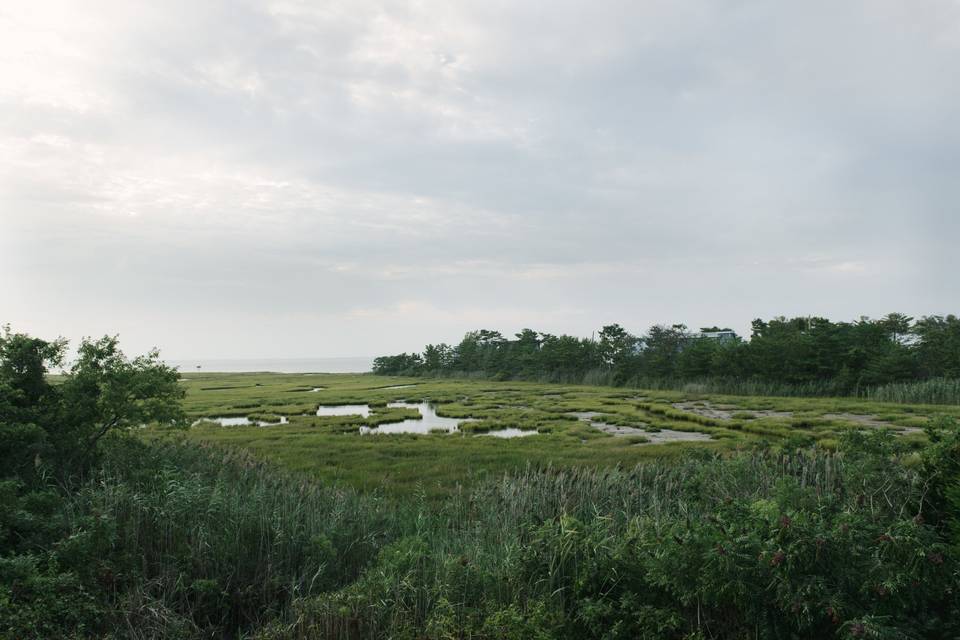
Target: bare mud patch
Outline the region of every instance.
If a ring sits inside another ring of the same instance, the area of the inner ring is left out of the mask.
[[[795,415],[793,411],[758,410],[744,409],[729,405],[716,405],[706,401],[690,402],[692,401],[672,403],[672,407],[679,410],[712,419],[730,420],[735,419],[744,419],[748,420],[771,417],[778,418],[791,418]],[[736,414],[750,414],[752,417],[743,417]]]
[[[641,436],[648,441],[635,444],[635,446],[644,446],[654,444],[661,444],[673,442],[711,441],[712,437],[706,433],[691,431],[679,431],[668,429],[660,429],[656,431],[648,431],[642,428],[613,425],[597,422],[589,422],[590,426],[615,437],[636,436]]]
[[[904,435],[923,432],[923,428],[897,425],[880,420],[877,416],[866,414],[840,413],[829,413],[822,416],[823,418],[833,420],[841,420],[854,423],[861,426],[873,428],[887,428],[895,430],[898,435]]]
[[[893,427],[890,423],[880,421],[876,416],[863,414],[843,413],[829,413],[822,416],[824,419],[835,420],[841,420],[855,423],[859,425],[873,427]]]
[[[640,436],[648,441],[639,443],[634,446],[644,446],[652,444],[662,444],[672,442],[695,441],[708,441],[713,439],[709,434],[693,431],[679,431],[668,429],[661,429],[654,431],[649,431],[642,427],[623,426],[594,421],[597,416],[602,415],[602,412],[586,411],[584,412],[571,412],[567,414],[575,416],[580,420],[586,422],[593,428],[616,437]]]
[[[596,417],[603,414],[603,412],[593,411],[584,411],[578,412],[567,412],[567,416],[568,415],[574,416],[581,420],[591,420]]]
[[[662,444],[672,442],[685,442],[699,441],[697,442],[709,441],[713,439],[709,434],[691,431],[691,432],[666,429],[661,429],[660,431],[652,432],[643,432],[643,436],[650,441],[646,443],[639,443],[635,446],[644,446],[652,444]]]

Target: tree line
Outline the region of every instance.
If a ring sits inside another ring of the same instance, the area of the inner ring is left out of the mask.
[[[960,378],[960,318],[954,315],[913,318],[896,312],[879,319],[861,318],[851,322],[837,322],[821,317],[780,317],[752,322],[750,338],[744,339],[723,328],[706,327],[695,333],[682,324],[653,326],[643,335],[632,334],[619,324],[606,325],[592,338],[558,335],[524,329],[511,339],[496,331],[485,329],[468,332],[458,344],[428,344],[422,353],[405,353],[375,358],[373,373],[388,375],[474,375],[493,378],[581,382],[600,372],[604,381],[620,385],[654,379],[684,381],[711,379],[749,380],[790,385],[828,382],[832,393],[854,393],[866,387],[939,378]]]

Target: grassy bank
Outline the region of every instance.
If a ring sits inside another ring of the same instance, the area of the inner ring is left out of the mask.
[[[778,398],[705,394],[699,392],[634,390],[608,387],[346,375],[268,374],[190,374],[183,383],[187,390],[185,406],[194,420],[224,416],[277,419],[285,415],[290,423],[276,426],[231,426],[200,422],[188,432],[188,439],[242,449],[318,479],[365,489],[381,488],[400,497],[420,490],[433,497],[451,493],[458,484],[532,465],[542,466],[604,468],[619,465],[626,468],[651,459],[672,458],[690,449],[728,451],[761,445],[816,443],[829,450],[848,430],[886,428],[896,430],[904,441],[918,446],[925,438],[919,431],[936,414],[960,415],[959,407],[874,402],[850,398]],[[400,435],[361,435],[358,428],[416,416],[415,410],[388,408],[387,403],[401,400],[435,402],[439,415],[473,419],[456,434]],[[371,404],[371,416],[315,416],[317,405]],[[663,432],[695,432],[710,435],[710,441],[651,444],[641,441]],[[513,439],[483,437],[479,434],[503,428],[516,428],[538,432],[535,436]],[[622,426],[636,430],[628,437],[607,434],[589,422]],[[572,413],[595,413],[590,421],[579,420]]]

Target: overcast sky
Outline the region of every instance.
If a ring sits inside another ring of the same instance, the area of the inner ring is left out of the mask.
[[[188,1],[136,2],[5,0],[0,5],[0,321],[43,337],[118,334],[129,353],[159,346],[167,357],[275,357],[372,355],[420,349],[426,342],[457,341],[466,330],[484,327],[512,333],[523,327],[584,335],[612,321],[640,333],[653,323],[720,324],[747,331],[751,318],[813,313],[841,320],[896,311],[919,315],[960,312],[960,0],[694,0],[551,2]]]

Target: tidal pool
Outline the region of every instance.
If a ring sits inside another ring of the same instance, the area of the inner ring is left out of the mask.
[[[424,434],[435,433],[439,431],[445,431],[449,434],[459,432],[459,425],[464,422],[472,421],[472,418],[450,418],[437,415],[435,407],[427,402],[414,403],[400,402],[394,402],[387,405],[387,407],[417,409],[422,416],[418,419],[408,419],[398,422],[382,424],[376,427],[359,427],[360,434],[398,434],[403,433]],[[536,431],[513,428],[505,428],[477,435],[505,438],[521,437],[536,434]]]
[[[380,424],[376,427],[362,426],[358,428],[361,434],[428,434],[432,432],[443,431],[450,433],[459,432],[460,423],[474,420],[470,418],[450,418],[437,415],[435,406],[427,402],[412,403],[406,402],[394,402],[386,405],[391,408],[417,409],[421,417]],[[351,405],[320,405],[316,412],[316,416],[355,416],[368,417],[372,414],[369,404],[355,404]],[[253,425],[265,427],[289,423],[287,416],[280,416],[279,422],[254,421],[246,417],[230,416],[228,417],[207,417],[197,420],[194,424],[204,421],[216,422],[223,426],[248,426]],[[537,434],[535,430],[523,430],[515,428],[507,428],[476,435],[490,436],[502,438],[522,437]]]
[[[450,433],[458,431],[458,425],[467,420],[438,416],[435,409],[430,403],[424,402],[419,403],[393,402],[386,406],[393,408],[417,409],[422,417],[415,419],[407,419],[397,422],[382,424],[376,427],[361,427],[359,432],[364,434],[373,433],[393,434],[402,433],[410,433],[425,434],[438,430],[444,430]]]
[[[537,435],[537,430],[524,430],[516,428],[504,428],[506,429],[501,429],[490,431],[486,433],[477,434],[478,437],[487,436],[502,438],[524,437],[527,436]]]
[[[370,413],[370,407],[366,404],[361,405],[320,405],[316,412],[316,416],[337,416],[358,415],[364,417],[369,417]]]
[[[257,421],[253,421],[245,416],[241,417],[237,416],[229,416],[227,417],[205,417],[195,421],[194,425],[205,421],[218,423],[222,426],[247,426],[251,425],[262,426],[273,426],[287,424],[288,420],[286,416],[280,416],[279,422]]]
[[[636,446],[683,441],[708,441],[713,438],[708,434],[695,431],[680,431],[668,429],[660,429],[656,431],[648,431],[642,428],[627,426],[621,426],[595,421],[593,419],[602,414],[601,412],[587,411],[583,412],[568,412],[572,415],[594,428],[614,436],[643,436],[648,442],[640,443]]]

